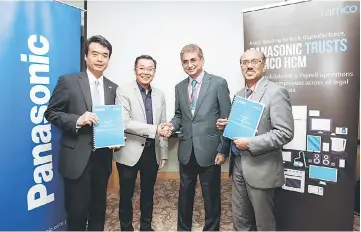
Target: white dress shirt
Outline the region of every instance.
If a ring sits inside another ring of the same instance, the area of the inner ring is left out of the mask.
[[[98,80],[99,82],[99,87],[98,85],[99,91],[100,99],[100,105],[105,105],[104,98],[104,86],[103,79],[104,81],[103,75],[99,78],[97,79],[88,69],[86,70],[88,77],[90,87],[91,95],[92,97],[94,94],[95,81]]]
[[[101,105],[105,105],[104,98],[104,88],[103,79],[103,75],[98,79],[87,69],[86,71],[88,78],[89,83],[90,87],[91,95],[92,97],[94,93],[95,81],[98,80],[99,82],[99,87],[98,85],[99,91],[99,97],[100,97],[99,101]],[[82,127],[77,125],[76,126],[77,132],[79,128],[81,128]]]

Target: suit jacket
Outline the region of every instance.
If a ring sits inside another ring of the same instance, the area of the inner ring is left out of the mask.
[[[125,134],[127,138],[125,145],[118,151],[114,153],[114,160],[119,163],[129,166],[134,166],[140,158],[144,149],[144,145],[146,141],[146,138],[150,138],[155,139],[156,153],[157,162],[159,163],[160,159],[168,159],[168,140],[157,135],[157,125],[166,122],[166,106],[165,97],[162,91],[152,86],[151,98],[152,102],[153,124],[147,124],[144,102],[139,88],[136,81],[134,81],[117,89],[116,104],[122,104],[124,111],[124,122]]]
[[[76,127],[76,123],[78,118],[87,111],[92,112],[92,101],[90,87],[88,77],[86,72],[82,72],[76,74],[66,75],[60,77],[56,86],[50,99],[49,105],[45,113],[45,118],[62,131],[60,151],[59,170],[64,177],[72,179],[76,179],[81,176],[87,164],[93,148],[93,134],[91,126],[85,126],[77,130]],[[106,105],[114,105],[117,86],[116,84],[104,77],[103,83],[104,89],[104,101]],[[111,155],[112,151],[107,148],[100,149],[100,151]]]
[[[199,165],[203,167],[214,165],[215,158],[218,152],[228,156],[230,149],[230,142],[225,142],[220,131],[216,127],[216,122],[218,118],[223,118],[228,117],[230,111],[231,105],[228,86],[226,80],[220,77],[205,72],[195,108],[194,116],[192,115],[189,101],[188,86],[189,78],[185,79],[176,85],[175,90],[175,115],[171,122],[174,126],[175,131],[181,130],[179,136],[178,159],[181,164],[187,164],[191,158],[192,146],[194,149],[194,154]]]
[[[241,165],[245,181],[252,187],[263,189],[281,187],[284,183],[284,170],[282,152],[282,146],[293,140],[294,130],[294,123],[290,101],[289,93],[285,88],[263,77],[258,85],[252,100],[266,104],[259,123],[258,130],[255,137],[249,139],[249,150],[241,151]],[[235,94],[239,96],[244,96],[244,88]],[[232,171],[234,157],[231,157],[230,168],[230,175]]]

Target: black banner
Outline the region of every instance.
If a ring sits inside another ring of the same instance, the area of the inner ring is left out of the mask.
[[[247,11],[243,13],[244,21],[244,41],[245,49],[257,49],[265,53],[268,67],[266,77],[287,88],[290,93],[295,125],[295,132],[294,139],[288,144],[284,146],[283,153],[286,184],[276,192],[275,202],[277,223],[278,230],[346,230],[351,231],[353,227],[354,196],[359,110],[360,74],[360,1],[308,1],[281,5]]]

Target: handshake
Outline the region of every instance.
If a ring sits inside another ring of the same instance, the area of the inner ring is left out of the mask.
[[[157,130],[157,135],[164,137],[168,137],[167,138],[171,136],[174,128],[173,125],[174,124],[168,123],[160,123],[162,124],[158,125]]]

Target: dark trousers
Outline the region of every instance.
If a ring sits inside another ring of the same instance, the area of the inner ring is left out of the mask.
[[[360,181],[359,179],[356,183],[355,192],[355,199],[354,210],[356,213],[360,213]]]
[[[244,178],[241,160],[241,156],[233,156],[232,191],[232,213],[234,229],[236,231],[276,231],[276,223],[274,213],[274,195],[275,189],[273,188],[263,189],[255,188],[249,185]]]
[[[213,165],[208,167],[203,167],[199,166],[195,158],[193,148],[189,163],[185,165],[180,164],[180,185],[178,203],[178,218],[177,231],[191,231],[192,229],[193,203],[194,204],[195,189],[198,175],[200,181],[205,210],[205,222],[203,231],[219,231],[220,227],[220,217],[221,213],[220,196],[220,181],[221,167],[217,165]]]
[[[132,200],[134,193],[134,189],[138,171],[140,171],[140,208],[141,212],[140,223],[140,231],[151,231],[151,227],[153,211],[153,205],[154,187],[158,171],[158,166],[156,158],[154,142],[152,145],[145,148],[138,162],[132,167],[123,164],[117,163],[117,167],[119,175],[120,194],[119,207],[119,216],[120,226],[122,231],[133,231],[133,213]]]
[[[81,176],[77,179],[72,179],[64,178],[65,200],[65,205],[67,216],[67,229],[70,231],[103,231],[104,229],[106,209],[106,197],[108,180],[111,173],[112,161],[112,154],[109,150],[105,151],[100,149],[92,153],[85,169]]]

